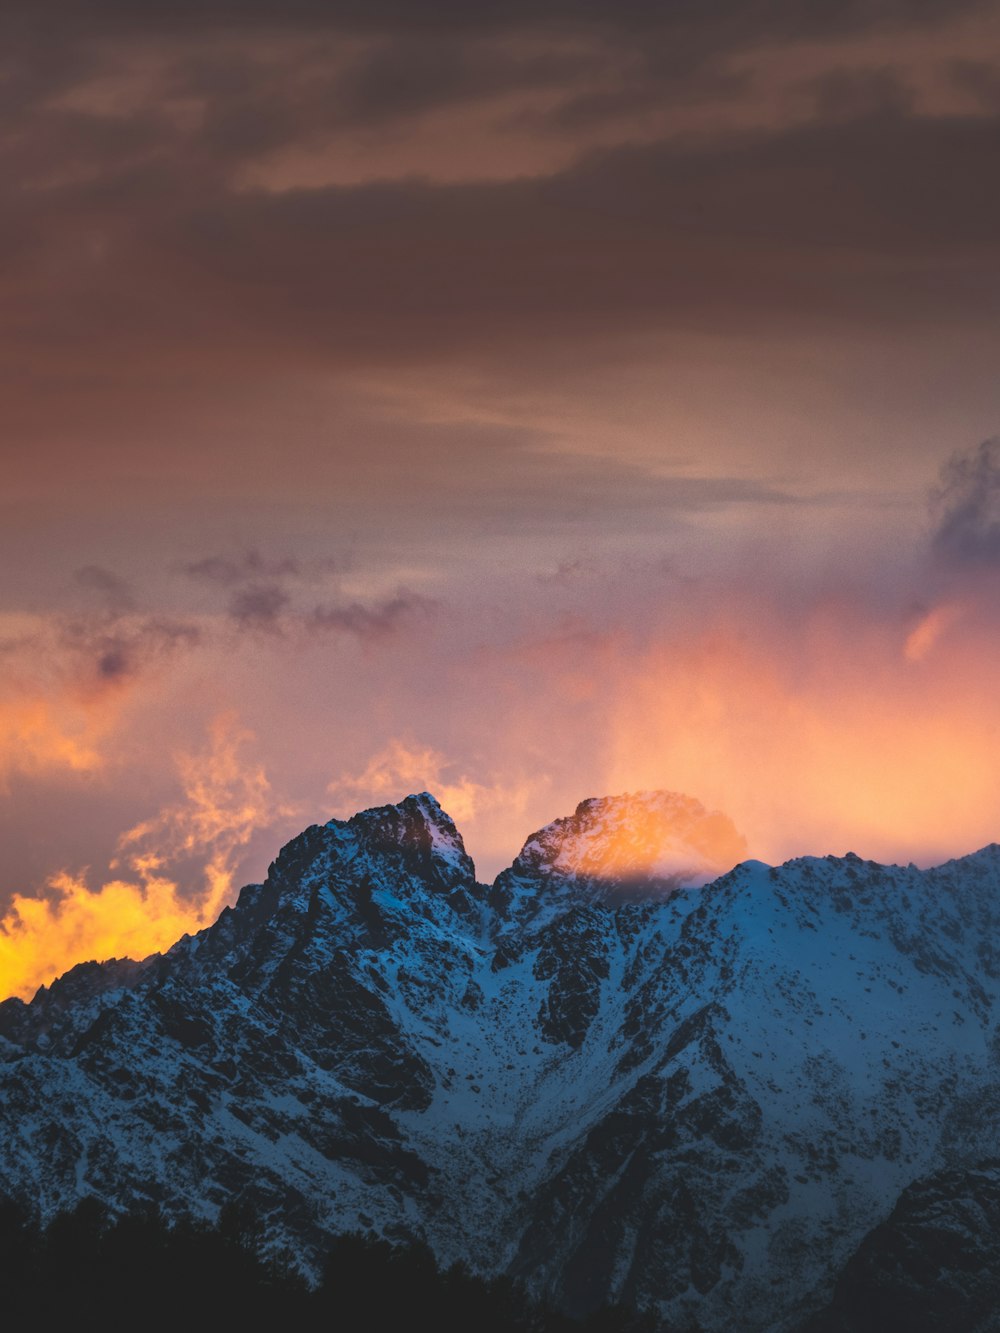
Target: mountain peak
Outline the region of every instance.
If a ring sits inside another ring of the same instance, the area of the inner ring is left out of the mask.
[[[573,816],[556,820],[529,838],[515,863],[527,863],[545,873],[578,879],[600,879],[625,887],[659,886],[670,889],[699,886],[727,871],[746,856],[746,842],[726,815],[706,809],[699,800],[674,792],[658,790],[587,799],[579,803]]]
[[[672,791],[658,790],[581,800],[572,816],[555,820],[530,836],[510,869],[498,877],[493,897],[521,921],[526,913],[541,921],[566,905],[567,898],[577,902],[614,902],[629,898],[658,899],[684,888],[700,887],[728,871],[746,857],[746,842],[726,815],[706,809],[698,800]],[[520,885],[542,883],[545,894],[523,894]]]
[[[476,884],[456,826],[428,792],[306,830],[212,927],[141,963],[82,964],[28,1004],[0,1004],[0,1191],[50,1217],[91,1193],[122,1213],[155,1201],[166,1217],[211,1216],[229,1200],[252,1206],[273,1249],[293,1249],[306,1271],[319,1271],[328,1233],[360,1230],[427,1241],[440,1261],[505,1272],[554,1304],[584,1314],[610,1300],[647,1307],[668,1326],[728,1330],[737,1307],[748,1330],[796,1327],[831,1294],[838,1268],[875,1223],[889,1222],[859,1254],[895,1272],[901,1233],[939,1255],[944,1233],[960,1258],[968,1221],[994,1184],[969,1172],[995,1152],[1000,1010],[1000,850],[994,846],[932,870],[884,866],[852,856],[802,858],[772,868],[743,859],[743,841],[727,819],[686,796],[655,790],[590,800],[535,833],[490,891]],[[741,864],[704,893],[670,894],[736,861]]]
[[[475,881],[474,865],[465,848],[462,837],[454,822],[431,793],[425,791],[409,795],[396,804],[370,808],[356,814],[344,824],[340,821],[331,821],[327,828],[347,828],[358,832],[366,844],[374,849],[400,851],[408,859],[426,862],[433,878],[449,888]]]

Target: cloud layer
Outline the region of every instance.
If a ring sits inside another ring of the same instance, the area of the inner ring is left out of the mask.
[[[505,3],[207,0],[142,6],[48,0],[1,12],[0,386],[4,480],[0,534],[0,906],[8,983],[23,991],[75,951],[141,952],[206,919],[243,875],[257,875],[293,826],[431,785],[456,809],[485,875],[509,861],[525,833],[593,795],[645,786],[680,789],[728,812],[762,857],[835,849],[927,859],[993,838],[995,707],[1000,398],[996,297],[1000,242],[998,13],[994,4],[950,0]],[[187,800],[177,803],[176,755],[199,755],[216,716],[233,712],[255,733],[259,764],[226,741],[182,774]],[[117,879],[85,872],[118,858]]]

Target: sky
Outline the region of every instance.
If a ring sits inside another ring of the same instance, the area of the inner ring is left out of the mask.
[[[430,788],[456,819],[484,879],[511,861],[528,833],[592,796],[654,788],[683,792],[728,815],[761,860],[834,852],[929,865],[1000,837],[1000,375],[1000,5],[959,0],[481,1],[175,0],[170,4],[39,0],[0,11],[0,461],[0,990],[25,995],[78,959],[149,952],[210,921],[301,827]]]

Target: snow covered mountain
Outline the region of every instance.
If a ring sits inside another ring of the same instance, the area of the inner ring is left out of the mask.
[[[822,1317],[853,1329],[845,1301],[893,1217],[955,1181],[980,1181],[1000,1135],[1000,848],[994,846],[927,872],[845,858],[799,859],[776,868],[749,861],[705,884],[706,877],[744,854],[733,826],[684,797],[661,793],[582,802],[575,815],[538,832],[492,886],[479,885],[455,825],[428,794],[304,831],[212,927],[145,961],[79,965],[32,1000],[0,1004],[0,1190],[52,1211],[90,1193],[120,1208],[155,1199],[165,1210],[210,1215],[236,1196],[253,1201],[271,1241],[315,1264],[330,1230],[357,1229],[428,1240],[444,1263],[460,1257],[480,1271],[508,1271],[574,1312],[613,1297],[656,1308],[672,1329],[794,1330]]]

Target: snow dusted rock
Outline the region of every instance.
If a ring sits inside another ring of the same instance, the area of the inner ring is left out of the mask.
[[[742,846],[727,821],[668,793],[590,801],[536,835],[492,887],[479,886],[455,826],[427,794],[305,831],[211,928],[142,963],[83,964],[32,1001],[0,1004],[0,1188],[52,1211],[89,1192],[120,1208],[155,1199],[166,1211],[213,1215],[228,1198],[252,1201],[274,1246],[287,1244],[314,1266],[329,1230],[355,1228],[427,1239],[445,1263],[460,1258],[481,1271],[509,1271],[568,1308],[581,1311],[613,1297],[651,1305],[675,1328],[740,1330],[797,1330],[832,1300],[839,1272],[915,1180],[950,1182],[995,1151],[1000,1129],[997,991],[1000,984],[1000,849],[994,847],[928,872],[843,858],[803,858],[774,869],[749,861],[705,885],[706,866],[732,864]]]
[[[629,899],[664,898],[677,889],[704,885],[746,858],[746,843],[725,814],[707,811],[697,800],[668,791],[584,800],[571,817],[555,821],[530,837],[510,869],[500,874],[491,893],[491,905],[518,930],[550,920],[572,906],[595,902],[615,904]]]
[[[831,1308],[810,1326],[810,1333],[879,1333],[888,1328],[905,1328],[908,1333],[931,1333],[945,1329],[960,1333],[996,1333],[1000,1323],[1000,1159],[946,1170],[914,1183],[905,1190],[888,1218],[867,1235],[839,1278]]]

